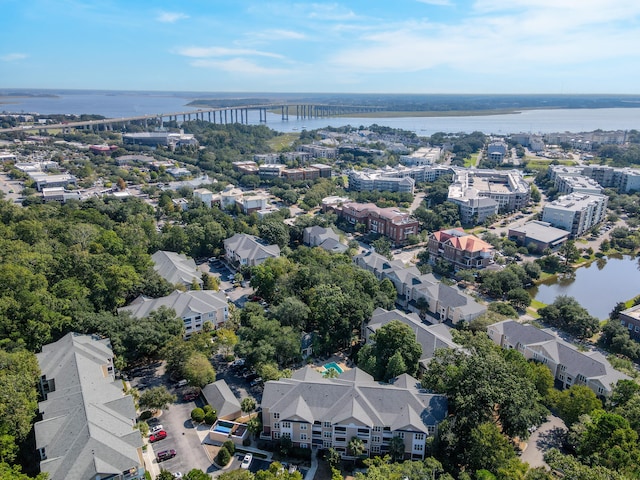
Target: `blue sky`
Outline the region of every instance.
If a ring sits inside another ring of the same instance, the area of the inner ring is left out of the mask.
[[[332,2],[249,0],[99,0],[0,0],[0,88],[47,88],[255,92],[470,93],[640,93],[640,0],[360,0]]]

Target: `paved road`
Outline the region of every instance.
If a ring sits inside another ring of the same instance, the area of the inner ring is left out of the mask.
[[[544,462],[543,457],[546,452],[552,448],[560,448],[562,444],[562,440],[567,429],[563,421],[558,417],[554,415],[550,415],[549,420],[540,426],[530,437],[528,441],[527,446],[522,455],[521,460],[528,463],[533,468],[542,466],[547,467],[549,466]]]

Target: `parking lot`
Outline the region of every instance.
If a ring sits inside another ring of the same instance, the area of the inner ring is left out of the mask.
[[[161,424],[167,433],[167,438],[148,445],[148,449],[152,450],[154,459],[159,451],[175,449],[176,453],[175,457],[157,464],[158,469],[165,469],[173,473],[178,472],[185,473],[194,468],[198,468],[206,472],[212,472],[216,470],[208,459],[197,432],[191,422],[190,417],[191,410],[197,406],[204,406],[201,399],[186,402],[182,400],[182,396],[189,388],[177,388],[175,383],[170,382],[163,369],[163,365],[159,362],[138,370],[139,375],[130,380],[131,385],[142,389],[161,385],[165,385],[172,393],[176,394],[178,398],[177,402],[171,405],[156,419],[149,421],[150,425]]]
[[[234,303],[237,307],[243,307],[249,296],[253,294],[254,290],[249,285],[249,281],[244,281],[239,285],[234,282],[235,272],[231,267],[221,260],[216,260],[212,262],[208,261],[201,264],[198,268],[202,271],[217,277],[220,281],[220,290],[224,292],[227,296],[229,301]]]

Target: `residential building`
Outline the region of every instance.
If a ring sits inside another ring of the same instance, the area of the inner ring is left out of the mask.
[[[171,132],[164,130],[157,131],[133,133],[126,133],[122,135],[124,144],[133,144],[150,146],[154,147],[159,145],[166,146],[173,148],[185,145],[198,145],[198,142],[193,134],[186,134],[182,131],[178,132]]]
[[[348,456],[347,446],[352,436],[363,440],[365,455],[383,455],[389,452],[389,441],[394,437],[403,438],[405,446],[405,459],[422,460],[425,456],[427,439],[436,436],[439,423],[446,418],[448,409],[446,396],[427,393],[422,389],[418,380],[406,374],[399,376],[390,384],[382,384],[373,380],[369,374],[357,368],[346,371],[337,378],[325,378],[310,366],[297,371],[289,378],[266,382],[261,403],[262,408],[263,430],[260,438],[276,440],[288,434],[294,446],[304,448],[333,448],[344,456]]]
[[[627,380],[631,378],[614,369],[603,355],[595,350],[581,352],[573,345],[563,340],[548,330],[542,330],[530,325],[525,325],[513,320],[505,320],[488,326],[487,333],[493,342],[505,349],[516,349],[528,359],[542,363],[549,368],[556,381],[556,386],[560,388],[568,388],[574,385],[586,385],[599,397],[604,398],[610,396],[618,380]]]
[[[390,279],[398,293],[396,303],[402,307],[420,314],[432,323],[439,323],[448,321],[454,324],[464,321],[468,322],[487,312],[486,306],[477,303],[473,298],[456,287],[446,285],[441,283],[431,274],[422,274],[415,266],[407,267],[400,260],[392,261],[374,252],[370,251],[355,256],[353,260],[356,265],[373,273],[378,280]],[[426,313],[431,314],[427,318]]]
[[[202,331],[205,323],[209,323],[214,328],[220,327],[228,318],[228,304],[224,293],[210,290],[193,290],[184,292],[177,290],[167,296],[158,298],[151,298],[141,295],[127,306],[118,309],[118,312],[128,312],[137,318],[144,318],[161,307],[173,309],[178,317],[184,321],[184,337],[189,338],[192,334]]]
[[[461,224],[466,225],[476,225],[484,223],[490,216],[499,214],[499,205],[497,201],[493,199],[485,197],[468,197],[458,199],[452,202],[458,204]]]
[[[463,347],[453,341],[450,329],[446,324],[428,324],[423,323],[419,316],[414,313],[407,314],[396,309],[391,311],[388,311],[382,308],[377,308],[373,313],[369,322],[363,326],[362,337],[366,343],[372,343],[375,332],[384,325],[396,320],[410,327],[416,336],[416,341],[422,346],[422,352],[419,362],[420,371],[425,371],[429,363],[433,359],[436,350],[441,348],[460,349]]]
[[[207,402],[217,413],[217,418],[224,420],[234,420],[242,415],[241,405],[238,399],[231,390],[225,380],[222,379],[207,385],[202,389],[202,394]]]
[[[317,163],[310,165],[310,167],[318,170],[320,179],[321,178],[331,178],[332,174],[332,167],[328,165]]]
[[[519,226],[509,228],[508,234],[508,238],[515,241],[520,246],[524,246],[531,250],[531,247],[534,247],[536,252],[540,253],[548,248],[553,250],[557,248],[568,240],[570,233],[565,230],[553,227],[550,223],[541,221],[531,221]]]
[[[228,261],[234,265],[239,267],[244,266],[257,266],[268,258],[275,258],[280,256],[280,249],[278,245],[267,245],[260,239],[254,236],[246,234],[235,234],[224,241],[225,255]]]
[[[416,151],[408,155],[401,155],[400,158],[401,163],[408,166],[422,166],[435,164],[442,157],[442,149],[438,147],[421,147]]]
[[[174,252],[159,250],[153,254],[151,258],[154,263],[154,269],[160,276],[173,285],[181,285],[190,288],[194,282],[200,286],[203,284],[202,278],[202,272],[198,270],[194,260],[183,254],[179,254]]]
[[[430,254],[430,260],[433,264],[437,258],[441,258],[451,263],[456,270],[461,269],[469,269],[473,268],[478,269],[484,268],[493,263],[495,252],[494,247],[490,244],[471,234],[467,234],[462,228],[451,229],[438,231],[430,234],[427,247]]]
[[[311,226],[313,227],[308,227],[303,230],[303,243],[308,246],[315,247],[319,247],[327,251],[335,253],[343,253],[347,251],[348,247],[340,242],[340,238],[339,237],[332,228],[325,228],[318,226]]]
[[[556,228],[560,228],[569,232],[572,238],[580,236],[587,232],[593,227],[605,220],[608,197],[604,195],[576,193],[573,193],[568,195],[562,196],[552,202],[546,204],[543,208],[542,221],[549,223]]]
[[[40,469],[51,480],[92,480],[96,479],[135,480],[144,478],[143,441],[139,430],[134,429],[137,415],[132,396],[124,394],[122,383],[115,379],[113,355],[109,339],[74,333],[69,333],[56,342],[45,345],[40,353],[36,355],[41,373],[39,411],[42,419],[34,425],[36,447],[40,456]]]
[[[187,211],[189,208],[189,202],[186,198],[180,197],[182,198],[173,198],[172,201],[173,206],[175,211]]]
[[[493,141],[488,145],[487,150],[487,157],[492,161],[500,163],[504,161],[507,156],[508,151],[508,147],[506,143],[502,141]]]
[[[396,208],[380,208],[371,203],[363,204],[353,202],[338,204],[331,204],[323,202],[323,209],[326,208],[336,212],[339,217],[343,218],[352,224],[361,224],[365,225],[368,232],[377,233],[390,239],[393,244],[398,245],[406,244],[409,236],[417,234],[419,225],[418,221],[405,212],[402,212]]]
[[[267,209],[269,205],[269,199],[268,195],[260,194],[255,194],[253,195],[243,195],[236,199],[236,203],[240,208],[243,213],[248,214],[259,211]]]
[[[622,325],[629,329],[629,334],[635,341],[640,341],[640,304],[620,312],[619,319]]]
[[[313,144],[307,145],[300,145],[297,150],[300,152],[305,152],[310,154],[314,158],[336,159],[337,153],[338,149],[334,147],[329,147],[321,145]]]
[[[214,196],[213,192],[205,188],[198,188],[193,191],[193,195],[195,199],[199,200],[204,203],[207,207],[211,208],[213,202]]]
[[[575,176],[556,175],[554,184],[560,193],[567,194],[575,192],[579,193],[596,194],[603,194],[604,188],[598,184],[598,182],[593,179],[581,175]]]
[[[551,179],[555,181],[557,176],[583,176],[591,179],[598,183],[602,188],[616,188],[622,192],[640,191],[640,169],[635,169],[627,167],[623,168],[619,168],[603,165],[593,165],[569,167],[564,167],[560,165],[556,165],[549,168],[549,175]]]
[[[454,183],[449,187],[448,200],[463,207],[469,203],[470,199],[483,198],[488,198],[496,202],[498,211],[512,211],[524,208],[530,200],[530,185],[524,179],[521,171],[515,170],[463,169],[458,167],[455,171]],[[485,218],[480,218],[480,210],[477,210],[478,216],[474,218],[476,212],[466,215],[467,220],[475,220],[474,222],[468,221],[464,223],[471,224],[482,223]],[[490,204],[486,202],[483,206],[483,215],[489,213]]]
[[[282,176],[282,172],[286,169],[286,166],[281,164],[263,164],[259,166],[258,171],[259,176],[263,178],[279,177]]]
[[[414,180],[414,184],[424,182],[432,182],[444,175],[453,174],[454,168],[442,165],[433,165],[405,166],[399,165],[394,168],[388,166],[381,169],[375,169],[352,170],[348,172],[349,189],[353,191],[371,191],[375,190],[386,191],[409,191],[413,194],[413,188],[409,189],[409,183],[401,181],[408,179]]]

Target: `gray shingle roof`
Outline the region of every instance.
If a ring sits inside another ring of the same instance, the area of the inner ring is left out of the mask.
[[[216,410],[219,417],[223,418],[229,416],[233,416],[241,412],[241,405],[239,400],[233,393],[225,381],[222,379],[207,385],[202,389],[202,393],[208,404]]]
[[[145,318],[153,311],[157,310],[162,306],[173,309],[178,317],[187,317],[194,313],[198,314],[202,314],[223,309],[227,306],[226,298],[222,292],[217,292],[210,290],[193,290],[184,292],[177,290],[167,296],[155,299],[143,296],[138,297],[128,306],[118,309],[118,311],[127,311],[137,318]]]
[[[235,252],[240,258],[244,258],[249,261],[253,260],[254,261],[272,257],[278,257],[280,254],[280,248],[276,245],[266,245],[262,243],[254,236],[246,234],[234,234],[233,236],[225,240],[224,241],[225,250],[229,249]]]
[[[139,431],[132,429],[136,415],[132,397],[123,395],[121,383],[105,370],[113,356],[108,339],[99,340],[95,337],[70,333],[57,342],[45,345],[37,357],[42,373],[49,380],[55,380],[55,390],[47,394],[47,399],[38,404],[43,420],[35,424],[36,447],[45,449],[47,458],[41,462],[41,471],[49,473],[50,480],[93,478],[97,475],[120,474],[128,469],[141,467],[138,451],[143,442]]]
[[[356,368],[342,374],[336,379],[324,378],[309,366],[301,371],[296,372],[292,378],[266,382],[261,406],[271,412],[280,412],[280,420],[326,421],[334,423],[358,423],[369,426],[389,426],[401,423],[404,429],[427,432],[427,425],[435,425],[447,416],[447,402],[444,396],[424,393],[414,387],[419,381],[403,375],[395,384],[381,384],[373,381],[372,377]],[[413,409],[416,414],[407,414],[408,409]]]
[[[185,255],[167,251],[157,251],[151,257],[154,263],[154,270],[163,278],[173,285],[180,284],[190,286],[195,279],[200,286],[203,283],[201,277],[202,273],[198,271],[194,260]]]

